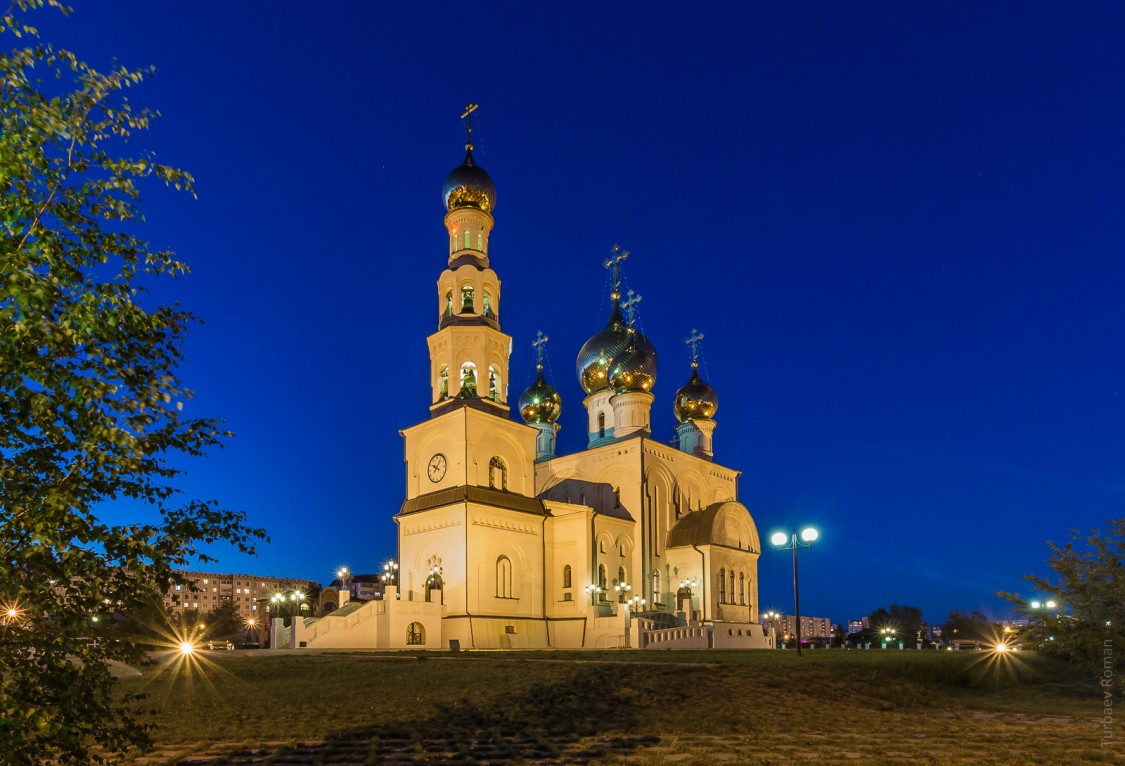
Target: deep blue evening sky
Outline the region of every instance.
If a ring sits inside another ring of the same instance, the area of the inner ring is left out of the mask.
[[[951,608],[1007,612],[994,590],[1027,590],[1020,575],[1043,569],[1046,543],[1121,515],[1125,489],[1125,357],[1122,353],[1125,217],[1125,6],[1114,3],[876,3],[589,4],[196,2],[79,4],[71,18],[34,14],[47,39],[71,47],[92,64],[156,65],[159,75],[129,96],[164,116],[136,145],[197,176],[199,201],[153,186],[146,191],[147,238],[176,249],[194,271],[170,290],[207,322],[190,337],[183,377],[197,392],[190,414],[224,416],[237,435],[228,449],[187,465],[189,491],[244,510],[273,537],[256,560],[221,549],[215,569],[328,580],[339,563],[370,572],[396,550],[393,517],[404,497],[401,429],[425,418],[429,399],[426,335],[436,329],[435,282],[447,259],[440,182],[463,157],[462,106],[478,101],[477,158],[499,187],[491,262],[503,281],[501,320],[513,341],[511,400],[529,381],[534,331],[549,333],[550,378],[564,396],[560,452],[584,445],[584,414],[573,362],[579,347],[605,322],[608,290],[601,262],[615,242],[630,250],[627,285],[644,295],[640,322],[662,356],[653,417],[656,439],[672,437],[671,397],[689,374],[684,339],[694,326],[704,332],[705,376],[720,394],[715,459],[743,471],[740,491],[762,534],[813,522],[823,541],[802,557],[802,611],[841,621],[893,602],[919,605],[928,620],[942,621]],[[790,560],[767,549],[760,563],[760,606],[792,611]]]

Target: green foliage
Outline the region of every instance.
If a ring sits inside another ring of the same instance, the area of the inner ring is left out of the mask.
[[[1020,612],[1033,620],[1024,642],[1033,643],[1043,652],[1102,669],[1107,645],[1113,651],[1120,652],[1125,645],[1125,580],[1120,576],[1125,562],[1125,517],[1110,520],[1105,531],[1095,529],[1086,537],[1072,529],[1072,539],[1063,546],[1048,542],[1052,555],[1046,562],[1055,575],[1053,581],[1033,575],[1025,576],[1036,588],[1035,596],[1026,598],[1016,594],[999,594],[1016,604]],[[1031,607],[1032,597],[1044,604],[1050,599],[1056,602],[1057,608]]]
[[[922,611],[916,607],[893,604],[888,608],[879,608],[869,615],[869,630],[875,638],[870,640],[883,640],[879,630],[886,628],[894,629],[894,640],[903,642],[905,646],[913,647],[916,643],[921,630],[922,622]]]
[[[983,641],[994,640],[995,632],[988,618],[978,609],[974,609],[971,613],[966,613],[959,610],[952,610],[943,626],[943,637],[946,642],[951,642],[958,639],[962,640]]]
[[[220,420],[187,417],[181,412],[191,393],[176,376],[184,335],[195,318],[177,305],[158,305],[146,288],[156,281],[188,272],[169,250],[156,250],[132,233],[140,219],[140,188],[151,180],[190,191],[192,177],[145,155],[122,157],[128,139],[149,126],[153,113],[134,109],[122,94],[151,73],[119,67],[103,73],[42,41],[23,19],[29,10],[58,5],[56,0],[16,0],[0,18],[0,41],[15,48],[0,54],[0,225],[0,555],[0,600],[6,605],[0,625],[0,750],[6,764],[108,762],[147,736],[115,694],[107,660],[135,661],[140,651],[131,641],[90,641],[118,615],[150,608],[176,580],[175,570],[203,558],[196,545],[224,540],[248,553],[264,532],[247,526],[244,515],[221,508],[214,502],[178,497],[172,457],[202,455],[227,437]],[[118,502],[148,521],[117,525],[104,521],[105,509]]]
[[[236,606],[228,597],[224,599],[206,615],[205,620],[208,638],[228,640],[239,638],[243,628],[243,622]]]

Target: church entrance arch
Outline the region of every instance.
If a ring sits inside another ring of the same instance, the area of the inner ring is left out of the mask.
[[[692,605],[691,601],[692,595],[691,590],[686,587],[682,587],[678,589],[676,596],[676,610],[690,612],[692,609]]]
[[[425,601],[430,602],[435,600],[439,603],[444,603],[443,584],[443,580],[439,573],[430,575],[425,584]],[[438,591],[435,598],[434,591]]]

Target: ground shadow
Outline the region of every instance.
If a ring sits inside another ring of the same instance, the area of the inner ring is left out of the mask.
[[[643,730],[642,707],[651,702],[620,693],[604,667],[575,665],[571,677],[556,683],[536,685],[523,694],[483,706],[467,702],[434,705],[421,717],[379,721],[367,726],[329,733],[324,742],[193,756],[175,762],[184,766],[211,766],[243,764],[273,764],[277,766],[304,764],[411,764],[424,763],[478,765],[489,764],[586,764],[626,754],[659,742],[659,736],[621,733]],[[520,672],[518,663],[503,672]]]

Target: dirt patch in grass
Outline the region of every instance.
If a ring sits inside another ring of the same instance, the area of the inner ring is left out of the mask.
[[[194,673],[182,668],[122,681],[129,691],[145,690],[159,748],[137,762],[194,764],[597,763],[645,764],[778,763],[971,763],[975,764],[1100,762],[1097,688],[1062,665],[1028,655],[1014,667],[979,668],[983,657],[823,651],[800,659],[785,652],[473,653],[427,656],[426,660],[404,655],[219,653]]]

